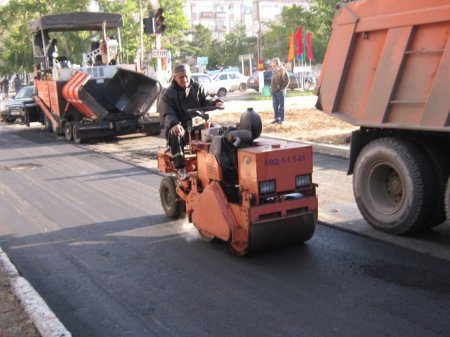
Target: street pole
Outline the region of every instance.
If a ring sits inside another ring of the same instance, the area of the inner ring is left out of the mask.
[[[140,23],[140,29],[139,33],[140,43],[140,50],[139,63],[139,67],[138,71],[141,71],[143,67],[144,57],[144,48],[143,29],[143,11],[142,0],[140,0],[139,3]]]
[[[256,0],[256,21],[258,26],[257,33],[257,54],[258,62],[262,59],[261,40],[261,30],[260,15],[259,0]]]

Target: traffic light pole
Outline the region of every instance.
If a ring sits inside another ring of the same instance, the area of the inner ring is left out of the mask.
[[[162,77],[160,76],[162,69],[161,58],[157,57],[159,58],[156,58],[156,72],[158,76],[158,77]],[[161,48],[161,34],[156,34],[155,41],[155,48],[156,50],[160,50]]]
[[[140,0],[139,3],[140,24],[140,30],[139,34],[140,44],[139,66],[141,69],[138,69],[138,71],[142,71],[144,59],[144,44],[143,33],[144,29],[143,20],[143,11],[142,0]]]
[[[261,30],[260,15],[259,0],[256,0],[256,13],[257,37],[257,53],[258,63],[262,58],[261,39]]]

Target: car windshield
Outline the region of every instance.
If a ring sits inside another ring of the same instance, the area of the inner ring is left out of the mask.
[[[23,87],[17,94],[15,97],[16,98],[29,98],[33,97],[34,89],[34,87],[32,86],[26,86],[28,87]]]
[[[197,82],[205,84],[203,83],[210,83],[211,81],[209,77],[205,76],[197,76],[193,78],[196,79]]]

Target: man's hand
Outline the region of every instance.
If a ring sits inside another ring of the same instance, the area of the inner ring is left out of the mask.
[[[224,109],[225,106],[223,102],[219,101],[218,100],[215,104],[215,106],[219,109]]]
[[[170,134],[176,136],[184,136],[185,130],[182,126],[181,124],[177,124],[173,126],[169,131]]]

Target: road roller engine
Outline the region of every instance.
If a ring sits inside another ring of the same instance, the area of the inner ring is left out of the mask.
[[[276,247],[299,244],[310,239],[314,232],[318,211],[318,203],[316,195],[316,186],[312,181],[312,146],[273,139],[260,139],[262,124],[259,114],[250,108],[243,113],[237,127],[223,127],[210,125],[206,111],[217,109],[214,107],[196,109],[197,116],[188,127],[189,142],[184,151],[188,178],[183,180],[177,177],[170,150],[161,150],[158,154],[158,167],[161,172],[168,174],[162,180],[160,186],[160,198],[165,214],[172,219],[178,219],[184,212],[205,240],[211,240],[216,238],[228,243],[233,252],[240,255]]]

